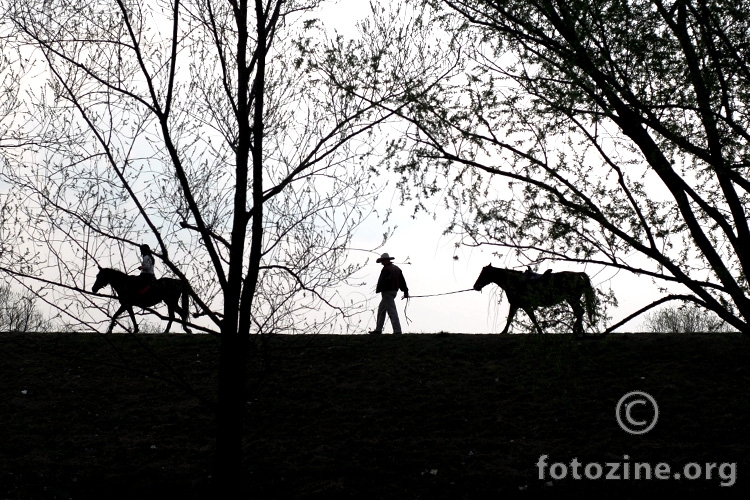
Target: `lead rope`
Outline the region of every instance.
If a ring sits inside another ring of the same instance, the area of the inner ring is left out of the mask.
[[[457,291],[441,293],[428,295],[421,295],[411,296],[411,295],[407,298],[407,302],[404,308],[404,316],[406,320],[408,326],[411,322],[407,314],[407,311],[409,303],[412,298],[423,298],[441,296],[454,294],[466,292],[471,291],[476,291],[472,288],[470,289],[466,289]]]

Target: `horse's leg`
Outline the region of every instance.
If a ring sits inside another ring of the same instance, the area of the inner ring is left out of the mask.
[[[518,307],[511,304],[507,320],[505,327],[501,333],[502,334],[506,334],[508,331],[514,316],[515,315],[518,308]]]
[[[169,333],[170,328],[172,323],[174,319],[174,303],[173,305],[171,301],[165,301],[166,306],[167,304],[169,319],[167,325],[165,329],[164,333]]]
[[[539,324],[538,323],[534,313],[534,310],[531,308],[524,308],[524,310],[531,320],[536,329],[538,334],[543,334],[543,332]]]
[[[132,306],[128,306],[127,309],[129,313],[133,326],[133,332],[134,334],[138,333],[139,329],[134,313]]]
[[[116,322],[116,318],[127,309],[127,306],[121,304],[117,311],[116,311],[112,317],[111,322],[107,331],[108,334],[112,333],[114,326]]]
[[[583,335],[583,321],[584,309],[579,300],[567,300],[572,309],[574,314],[575,320],[573,328],[573,336],[576,337]]]
[[[183,330],[188,333],[192,333],[190,329],[187,325],[189,310],[189,305],[187,301],[187,297],[186,292],[180,292],[174,297],[170,297],[164,301],[168,308],[169,316],[169,321],[165,333],[168,333],[175,316],[174,315],[175,311],[180,315]],[[182,306],[179,304],[182,297]]]

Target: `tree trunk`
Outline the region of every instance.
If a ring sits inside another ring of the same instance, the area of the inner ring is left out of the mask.
[[[219,498],[230,498],[242,492],[242,456],[243,422],[245,414],[245,387],[248,345],[248,336],[242,334],[232,327],[222,331],[220,348],[218,402],[216,424],[216,450],[215,479]]]

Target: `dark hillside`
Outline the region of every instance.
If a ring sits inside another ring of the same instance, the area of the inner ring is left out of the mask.
[[[654,491],[698,498],[738,498],[750,491],[750,445],[748,441],[750,417],[750,341],[739,334],[638,334],[572,342],[564,336],[434,335],[273,337],[264,349],[253,348],[248,404],[246,449],[249,498],[455,499],[466,498],[635,498]],[[215,386],[217,339],[205,336],[157,336],[46,334],[0,334],[0,499],[210,498],[213,425],[211,408]],[[631,390],[647,391],[659,404],[657,425],[645,435],[630,435],[618,426],[615,409],[620,397]],[[632,479],[637,463],[669,464],[669,479]],[[613,463],[619,464],[617,479],[604,480]],[[537,463],[547,454],[543,480]],[[601,479],[588,478],[601,465]],[[674,479],[675,471],[695,478]]]

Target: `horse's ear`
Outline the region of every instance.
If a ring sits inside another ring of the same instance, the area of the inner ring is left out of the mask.
[[[103,268],[101,266],[97,264],[97,266],[100,272],[101,270],[102,272]]]

